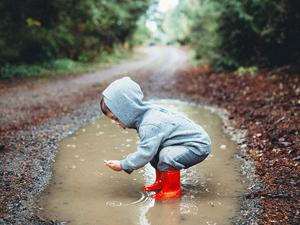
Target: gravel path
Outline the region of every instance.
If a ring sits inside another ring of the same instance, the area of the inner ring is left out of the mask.
[[[0,198],[0,224],[51,224],[56,222],[46,221],[36,215],[37,207],[35,203],[39,193],[46,187],[51,177],[51,166],[55,159],[58,142],[63,138],[71,134],[83,125],[91,122],[99,116],[99,104],[97,100],[99,94],[108,83],[120,76],[129,75],[139,82],[149,97],[159,96],[163,96],[163,88],[179,69],[183,69],[186,64],[187,57],[184,51],[171,47],[156,47],[137,49],[143,54],[143,58],[132,62],[120,64],[98,72],[79,76],[53,80],[43,80],[35,81],[25,80],[16,84],[6,83],[5,88],[1,89],[0,94],[1,136],[0,141],[1,146],[0,154],[1,158],[0,173],[1,178],[0,187],[1,191]],[[4,87],[3,82],[0,86]]]
[[[164,48],[154,47],[152,48],[139,48],[137,53],[145,55],[142,59],[114,66],[105,70],[79,76],[61,79],[51,80],[25,81],[19,82],[16,86],[9,84],[9,88],[2,88],[0,92],[0,115],[1,131],[5,131],[18,128],[30,124],[33,120],[38,118],[41,120],[43,117],[48,118],[52,116],[51,114],[57,114],[57,107],[62,108],[62,111],[68,111],[68,106],[63,106],[69,102],[73,102],[78,105],[78,102],[86,102],[87,95],[93,96],[95,90],[98,91],[100,86],[103,81],[127,74],[140,74],[142,70],[150,74],[155,72],[169,69],[168,74],[172,74],[180,65],[183,57],[176,48]],[[55,109],[53,113],[52,107]]]
[[[0,86],[5,87],[0,90],[0,118],[1,122],[0,135],[1,133],[0,144],[5,146],[0,149],[1,162],[0,167],[0,192],[0,224],[60,224],[56,221],[49,221],[38,217],[36,212],[39,210],[35,202],[41,192],[47,185],[51,177],[51,166],[55,160],[58,142],[65,137],[73,133],[80,127],[95,120],[100,114],[97,98],[106,85],[118,77],[129,75],[135,80],[140,83],[145,93],[146,98],[166,98],[187,99],[175,88],[176,82],[175,75],[187,66],[187,56],[185,51],[172,47],[158,47],[142,48],[137,50],[144,55],[142,59],[132,62],[124,63],[93,73],[61,79],[32,81],[27,80],[13,84],[0,82]],[[241,207],[241,214],[239,218],[235,218],[236,224],[255,224],[256,213],[258,209],[255,201],[245,201]],[[206,106],[211,110],[219,114],[225,122],[226,130],[236,141],[241,142],[243,138],[244,132],[235,130],[228,119],[229,114],[224,110]],[[249,162],[245,162],[242,169],[251,181],[250,185],[254,184],[253,171],[253,165]],[[258,187],[254,185],[251,190]],[[246,152],[242,150],[241,155]]]

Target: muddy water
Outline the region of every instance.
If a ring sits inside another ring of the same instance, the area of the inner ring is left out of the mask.
[[[39,204],[42,209],[41,216],[51,219],[66,221],[72,224],[130,225],[134,224],[149,225],[166,225],[223,224],[231,224],[231,218],[239,213],[239,206],[240,196],[244,189],[239,172],[239,163],[234,157],[236,146],[222,131],[222,121],[218,116],[204,109],[180,102],[168,101],[161,101],[156,103],[183,112],[206,129],[213,142],[213,150],[211,155],[202,163],[181,172],[181,180],[183,191],[182,197],[163,201],[156,201],[147,197],[147,193],[143,193],[140,189],[144,182],[150,184],[154,178],[154,171],[149,165],[128,175],[123,172],[115,172],[104,166],[103,159],[120,159],[136,149],[138,138],[135,130],[123,130],[103,116],[90,125],[83,127],[75,134],[62,141],[53,168],[53,179],[48,187],[41,196]]]

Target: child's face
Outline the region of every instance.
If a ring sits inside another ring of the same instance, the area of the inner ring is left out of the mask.
[[[126,129],[126,127],[115,115],[111,112],[107,112],[106,116],[115,121],[117,125],[119,125],[122,129]]]
[[[121,128],[126,129],[126,126],[111,112],[104,102],[103,98],[101,98],[100,103],[100,107],[102,112],[108,117],[116,122]]]

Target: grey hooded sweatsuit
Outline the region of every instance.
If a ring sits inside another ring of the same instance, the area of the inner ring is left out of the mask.
[[[155,105],[143,100],[144,95],[139,85],[129,77],[125,77],[112,82],[103,92],[104,102],[113,114],[128,128],[136,129],[140,139],[140,143],[136,151],[130,154],[124,159],[120,161],[122,169],[129,174],[134,170],[138,169],[150,162],[153,167],[162,171],[166,171],[172,169],[185,169],[200,162],[206,158],[211,151],[211,142],[209,137],[202,127],[196,124],[185,116],[181,114]]]

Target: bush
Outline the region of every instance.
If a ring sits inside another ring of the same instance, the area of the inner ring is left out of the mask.
[[[84,0],[79,1],[67,0],[40,1],[32,0],[20,1],[2,0],[0,3],[0,50],[0,67],[3,67],[3,71],[8,71],[10,67],[4,65],[8,64],[37,63],[62,58],[68,58],[85,62],[95,60],[101,52],[112,50],[115,44],[124,44],[131,36],[136,27],[136,22],[149,6],[151,0],[127,0],[123,1],[113,0]]]
[[[177,41],[181,42],[185,39],[196,51],[196,56],[204,63],[211,63],[216,69],[223,70],[235,70],[240,67],[250,67],[254,65],[261,67],[276,67],[288,64],[296,64],[300,67],[300,1],[294,0],[284,0],[280,1],[268,0],[248,0],[244,1],[234,0],[182,0],[174,13],[173,21],[173,25],[180,34],[184,33],[186,37],[177,36]],[[182,13],[186,22],[182,24]]]
[[[0,78],[4,78],[21,77],[27,77],[36,76],[45,72],[45,70],[43,67],[36,65],[31,65],[29,66],[25,64],[18,65],[14,65],[6,64],[0,68]]]

